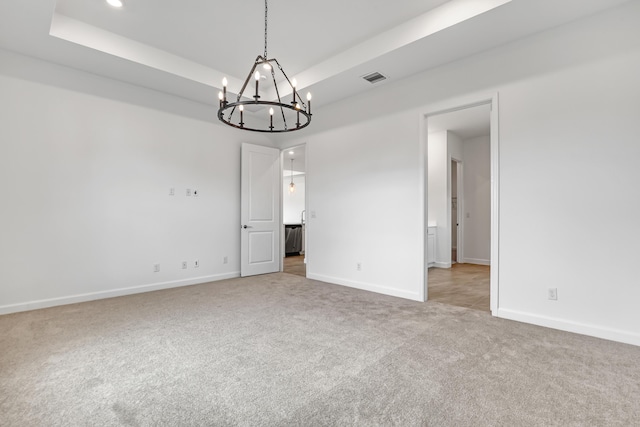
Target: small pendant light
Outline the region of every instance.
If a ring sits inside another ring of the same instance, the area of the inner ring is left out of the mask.
[[[295,184],[293,181],[293,161],[294,159],[292,157],[291,162],[291,171],[290,169],[291,175],[291,181],[289,187],[289,192],[291,193],[295,192]]]

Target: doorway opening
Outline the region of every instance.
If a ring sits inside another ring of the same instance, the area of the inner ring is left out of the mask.
[[[462,191],[463,191],[462,184],[462,161],[452,157],[451,162],[451,217],[451,261],[452,265],[457,263],[459,258],[458,243],[463,241],[460,236],[461,232],[461,226],[460,214],[462,210],[460,205],[464,199]],[[462,260],[462,256],[460,256],[460,260]]]
[[[282,151],[283,166],[282,205],[282,259],[282,272],[306,277],[306,155],[306,145],[295,146]]]
[[[426,223],[429,234],[425,239],[435,240],[435,245],[427,244],[427,251],[435,251],[434,255],[427,252],[425,296],[427,300],[490,312],[497,313],[497,274],[492,270],[497,267],[497,211],[494,207],[497,199],[497,134],[497,116],[492,106],[496,99],[430,114],[425,117],[426,125],[427,214]]]

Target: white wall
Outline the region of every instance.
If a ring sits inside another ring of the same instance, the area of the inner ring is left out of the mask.
[[[464,258],[463,262],[490,265],[491,223],[491,181],[490,136],[482,136],[463,141],[463,163],[464,173],[463,177],[464,199],[464,211],[463,215],[464,227]]]
[[[304,137],[301,142],[307,142],[307,161],[306,184],[308,206],[307,217],[307,277],[412,299],[420,299],[420,290],[415,288],[415,283],[421,281],[421,269],[415,268],[422,263],[419,233],[420,225],[424,220],[415,183],[417,178],[419,161],[411,144],[418,136],[415,118],[404,115],[391,115],[374,121],[324,131]],[[361,271],[357,270],[357,263],[361,263]]]
[[[317,210],[317,219],[309,219],[309,274],[332,282],[367,288],[394,295],[419,295],[422,288],[424,231],[418,224],[425,216],[420,202],[423,178],[420,159],[423,155],[420,134],[423,115],[499,94],[499,196],[499,316],[640,344],[640,287],[634,261],[640,250],[640,221],[624,220],[624,233],[616,229],[622,216],[640,210],[635,183],[640,182],[640,171],[635,164],[639,157],[640,75],[640,2],[629,2],[618,8],[397,82],[315,111],[313,126],[306,135],[283,139],[283,147],[309,140],[307,183],[310,210]],[[401,99],[407,110],[389,113],[389,99]],[[558,287],[558,301],[547,300],[547,288]],[[355,272],[355,260],[363,260],[363,272]],[[335,152],[346,153],[336,159]]]
[[[0,215],[0,313],[207,281],[237,276],[239,269],[239,184],[240,144],[249,136],[190,116],[202,116],[204,107],[176,98],[0,50],[0,193],[2,200]],[[198,189],[199,197],[186,197],[186,188]],[[181,269],[181,261],[189,261],[188,270]],[[161,263],[161,272],[154,273],[153,266]],[[196,258],[201,263],[198,269],[192,267]],[[256,143],[267,143],[250,135]],[[210,108],[210,115],[215,118],[215,108]],[[173,186],[176,196],[168,196]],[[154,104],[163,110],[148,108]]]
[[[297,175],[293,177],[293,181],[295,185],[295,190],[292,194],[289,190],[289,186],[291,181],[291,177],[286,175],[286,172],[283,181],[283,220],[284,224],[300,224],[301,220],[301,214],[305,207],[305,175]]]

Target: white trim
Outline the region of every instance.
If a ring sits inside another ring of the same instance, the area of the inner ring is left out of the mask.
[[[332,284],[340,285],[348,287],[372,292],[391,296],[403,298],[415,301],[423,302],[419,293],[400,290],[393,288],[354,281],[328,276],[308,273],[307,276],[309,279],[316,280]]]
[[[464,208],[464,165],[462,160],[455,160],[457,163],[457,186],[456,190],[457,196],[457,213],[456,222],[457,226],[456,231],[456,235],[457,247],[451,249],[456,249],[456,262],[459,263],[464,259],[464,214],[463,216]]]
[[[481,259],[467,258],[463,258],[465,259],[461,262],[464,263],[481,265],[485,265],[490,266],[491,264],[490,260]]]
[[[436,261],[433,265],[433,267],[438,268],[442,268],[447,269],[452,267],[452,262],[438,262]]]
[[[61,297],[0,306],[0,315],[32,310],[71,304],[97,300],[142,293],[165,289],[181,287],[240,277],[240,272],[236,271],[229,273],[214,275],[204,276],[188,279],[157,283],[117,289]]]
[[[564,331],[581,334],[623,343],[640,346],[640,334],[617,329],[601,327],[596,325],[580,323],[562,319],[544,316],[508,309],[500,308],[497,312],[497,317],[536,325]]]
[[[491,262],[490,277],[490,309],[494,317],[499,310],[499,233],[500,229],[499,222],[500,209],[499,198],[500,197],[499,186],[500,181],[499,176],[500,167],[499,166],[499,94],[495,93],[492,98],[491,104],[490,133],[491,197],[491,227],[490,258]]]
[[[419,275],[422,285],[419,290],[419,297],[418,301],[427,302],[427,286],[428,276],[427,269],[435,264],[429,263],[428,258],[428,193],[427,144],[427,135],[426,116],[420,113],[419,120],[419,125],[418,168],[419,176],[423,178],[418,180],[418,199],[419,213],[424,221],[418,221],[416,231],[418,236],[422,236],[422,244],[418,246],[419,254],[419,259],[423,260],[420,270]]]

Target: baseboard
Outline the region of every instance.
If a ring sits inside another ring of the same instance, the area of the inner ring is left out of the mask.
[[[447,269],[452,267],[452,263],[450,262],[435,262],[433,266],[437,268],[443,268]]]
[[[415,301],[422,301],[419,294],[417,293],[400,290],[393,288],[370,284],[368,283],[354,281],[328,276],[308,273],[307,278],[348,287],[372,292],[391,296],[403,298]]]
[[[536,325],[595,337],[633,345],[640,346],[640,334],[621,330],[569,321],[562,319],[555,318],[507,309],[498,309],[497,317]]]
[[[199,284],[233,278],[240,277],[240,272],[232,272],[223,274],[204,276],[188,279],[157,283],[126,288],[122,288],[104,291],[40,300],[31,301],[22,303],[0,306],[0,315],[32,310],[64,305],[97,300],[160,290],[179,287]]]
[[[490,260],[480,259],[468,258],[464,258],[463,263],[475,264],[480,265],[485,265],[489,266],[490,264]]]

